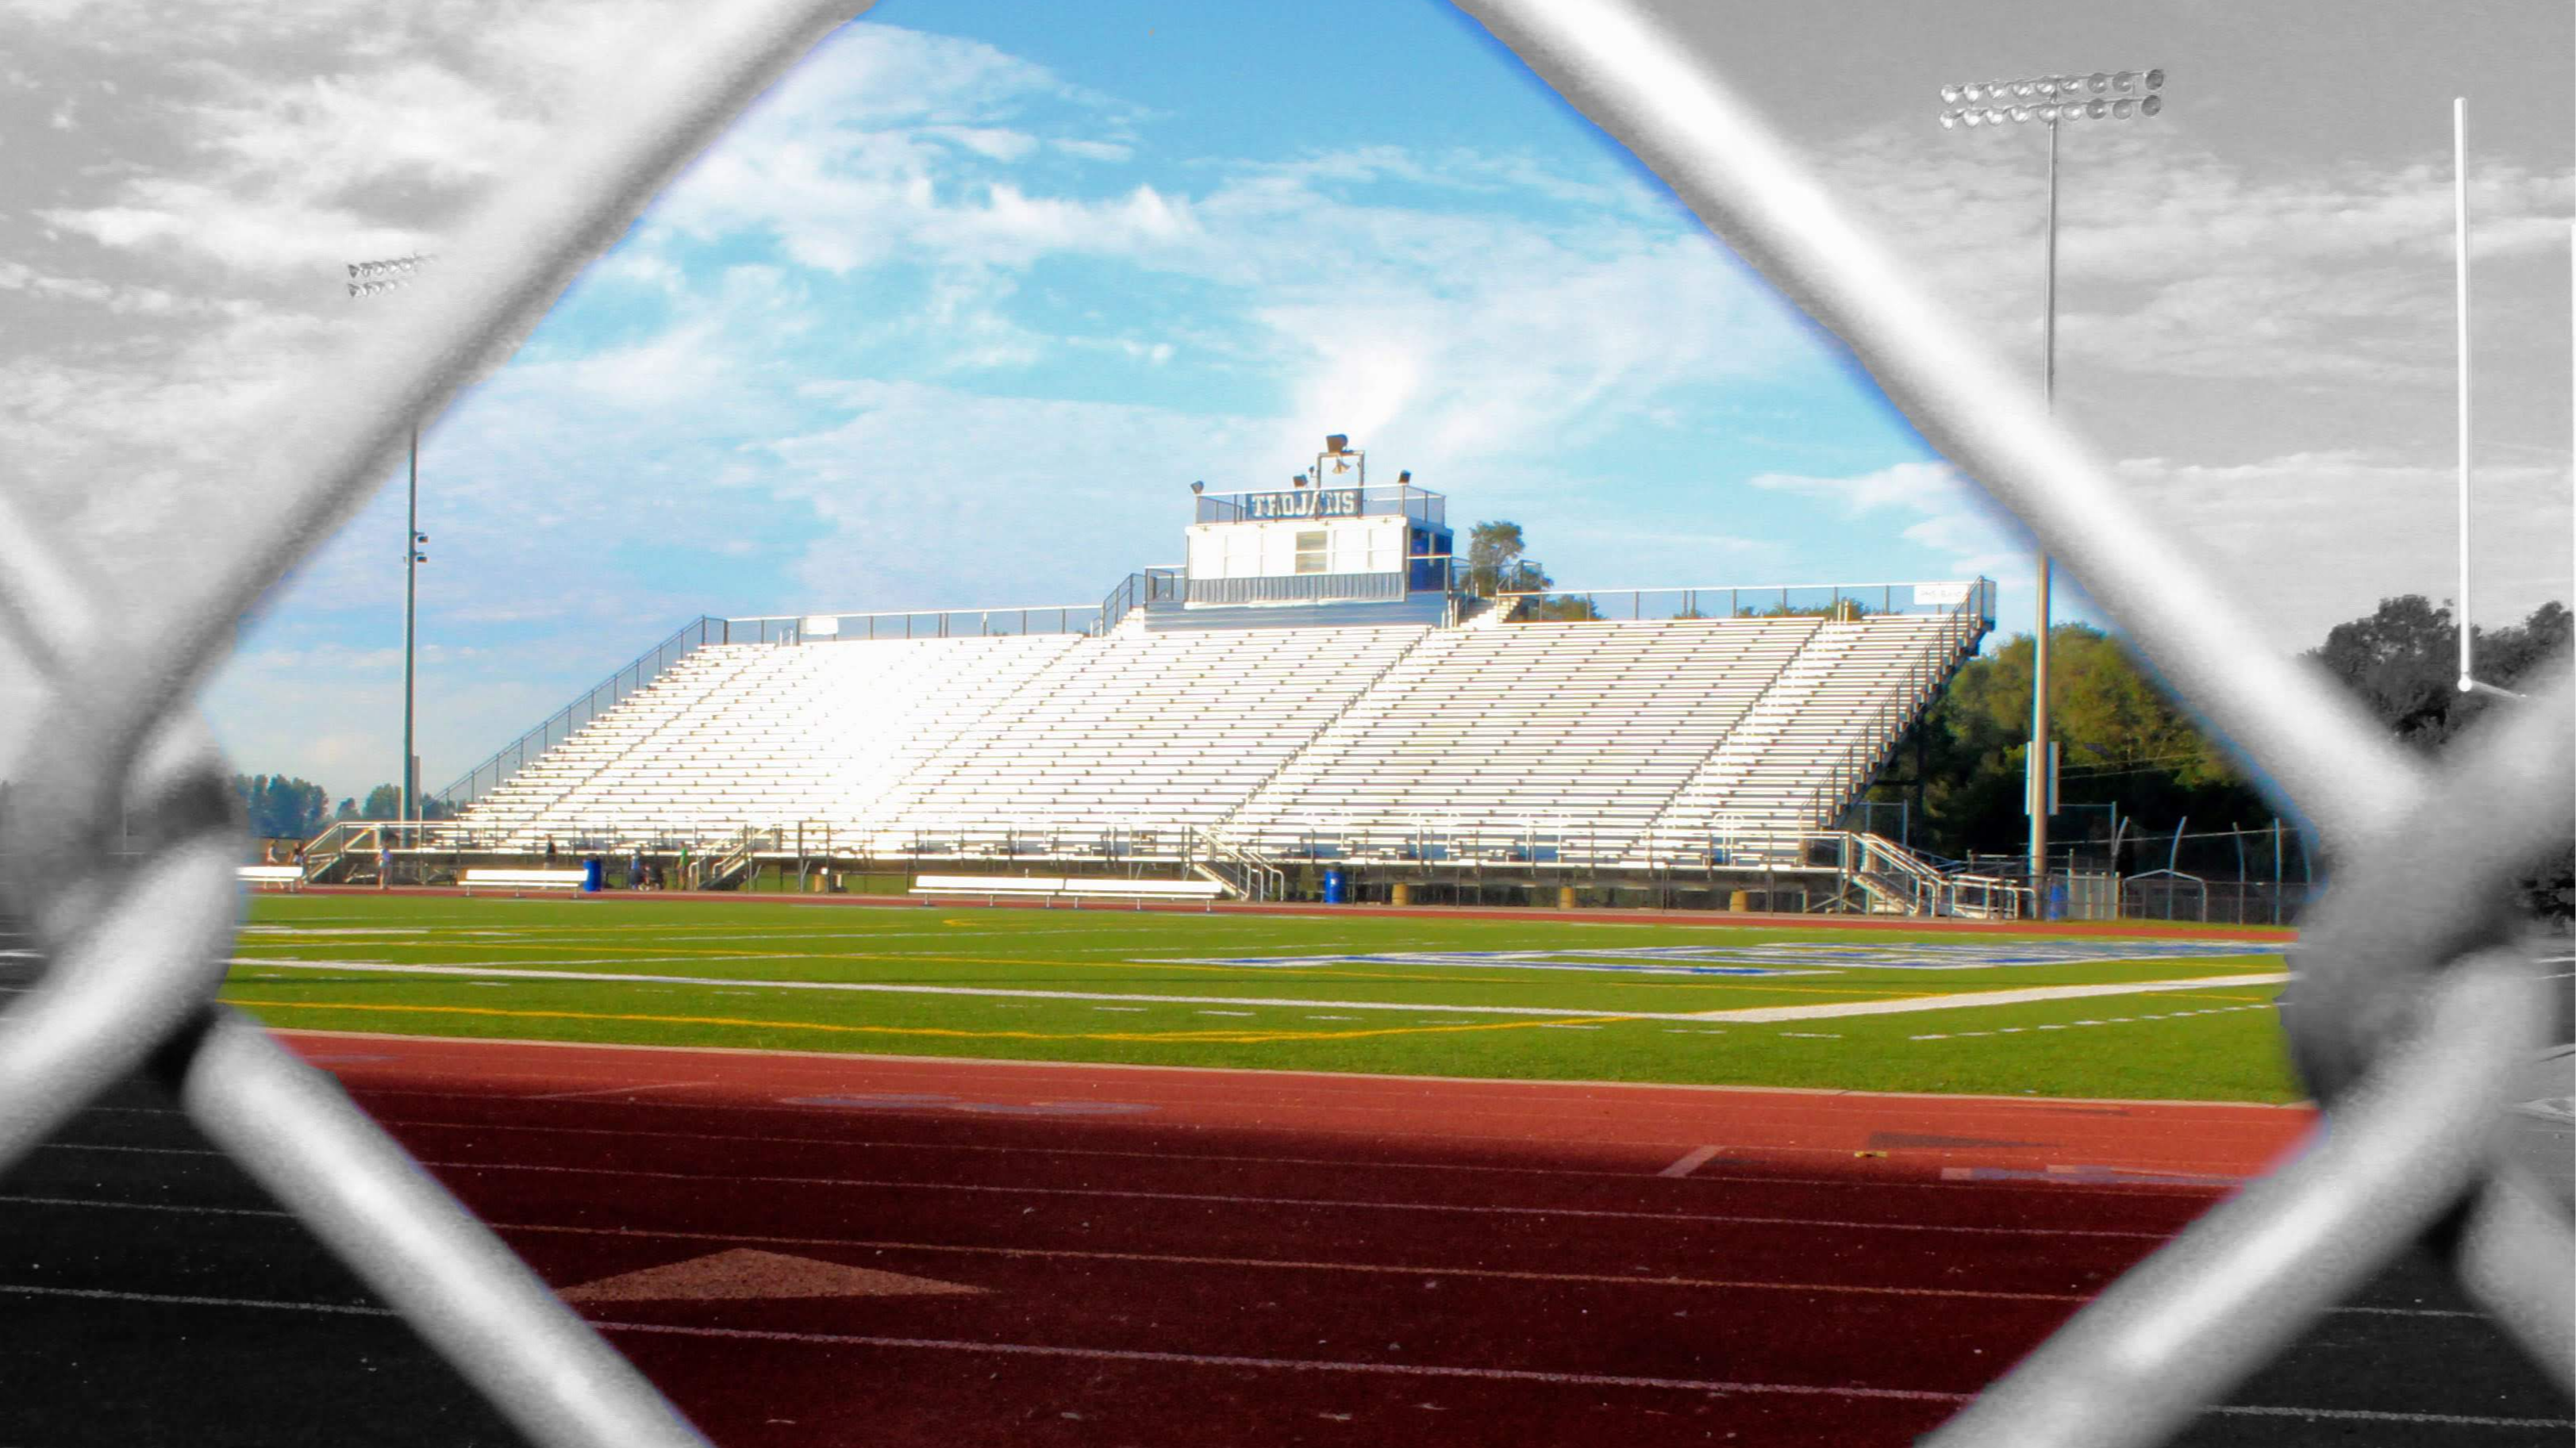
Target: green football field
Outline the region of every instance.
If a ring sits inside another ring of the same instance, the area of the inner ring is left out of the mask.
[[[827,1051],[1466,1076],[1743,1084],[1820,1088],[2256,1101],[2297,1099],[2275,1018],[2283,942],[2213,933],[2151,939],[1681,923],[1162,913],[968,908],[859,908],[755,901],[269,896],[254,899],[223,998],[282,1028]]]

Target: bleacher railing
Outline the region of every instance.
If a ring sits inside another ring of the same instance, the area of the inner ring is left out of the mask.
[[[1135,609],[1150,607],[1154,602],[1181,601],[1186,584],[1185,570],[1171,567],[1156,567],[1132,572],[1108,593],[1100,606],[1094,634],[1104,638]]]
[[[461,810],[507,780],[510,776],[636,692],[652,684],[669,667],[704,646],[732,641],[730,621],[702,615],[650,648],[553,715],[498,750],[435,795],[452,810]]]
[[[1084,634],[1090,630],[1095,612],[1091,605],[1042,605],[975,609],[870,611],[726,618],[733,643],[803,643]]]
[[[1816,615],[1845,618],[1901,614],[1924,615],[1968,611],[1991,627],[1994,621],[1994,581],[1982,577],[1972,580],[1900,582],[1629,587],[1552,586],[1544,591],[1506,590],[1496,595],[1499,600],[1586,600],[1596,618],[1612,621],[1630,621]]]

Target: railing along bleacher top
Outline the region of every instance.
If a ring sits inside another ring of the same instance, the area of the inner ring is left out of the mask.
[[[1219,523],[1348,519],[1370,517],[1405,517],[1445,527],[1445,496],[1410,485],[1394,487],[1300,488],[1203,495],[1196,498],[1195,523]]]
[[[1990,628],[1994,622],[1995,582],[1982,577],[1971,580],[1899,582],[1593,588],[1553,586],[1543,591],[1502,591],[1497,600],[1587,600],[1596,618],[1615,621],[1820,615],[1839,617],[1879,615],[1939,616],[1970,613]]]
[[[1089,633],[1100,616],[1099,604],[1075,604],[967,609],[842,612],[721,619],[727,627],[726,641],[739,643],[782,642],[794,643]]]

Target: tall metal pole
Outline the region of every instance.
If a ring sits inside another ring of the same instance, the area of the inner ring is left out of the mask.
[[[2470,389],[2470,331],[2464,98],[2454,97],[2455,298],[2457,359],[2458,591],[2454,620],[2458,633],[2458,690],[2471,692],[2474,679],[2471,636]]]
[[[2045,916],[2048,866],[2047,759],[2049,748],[2049,657],[2052,561],[2044,547],[2038,557],[2036,581],[2036,628],[2034,640],[2032,737],[2026,764],[2026,784],[2030,818],[2029,871],[2034,887],[2034,915]],[[2043,336],[2043,404],[2053,411],[2058,186],[2057,175],[2059,121],[2048,120],[2047,202],[2045,232],[2046,273]]]
[[[419,558],[418,501],[418,427],[413,428],[410,439],[408,477],[408,498],[405,552],[406,589],[404,623],[403,735],[399,816],[404,822],[416,822],[418,805],[415,795],[416,770],[414,763],[416,596],[416,575]]]

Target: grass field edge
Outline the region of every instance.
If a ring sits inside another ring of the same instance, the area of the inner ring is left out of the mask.
[[[1325,920],[1352,917],[1514,921],[1855,931],[1896,930],[2045,937],[2196,938],[2222,932],[2244,932],[2250,939],[2296,941],[2296,926],[2158,921],[1984,921],[1939,917],[1832,915],[1667,910],[1654,908],[1566,910],[1544,907],[1384,906],[1214,902],[1211,906],[1146,904],[1139,909],[1120,907],[1074,912],[1093,915],[1154,914],[1279,916]],[[1025,902],[927,901],[895,896],[762,894],[724,891],[548,891],[536,897],[503,896],[491,891],[469,897],[462,889],[442,887],[309,886],[294,894],[342,898],[519,899],[668,904],[719,903],[818,908],[1044,911],[1053,907]]]
[[[298,1038],[498,1047],[544,1047],[594,1051],[637,1051],[691,1055],[729,1055],[833,1061],[887,1061],[926,1065],[961,1065],[1267,1078],[1299,1078],[1323,1082],[1352,1079],[1465,1086],[1671,1091],[1704,1094],[1857,1097],[1925,1101],[2041,1102],[2157,1108],[2237,1108],[2267,1111],[2315,1111],[2314,1100],[2275,1102],[2214,1099],[2140,1098],[1953,1092],[1903,1092],[1842,1088],[1446,1075],[1351,1071],[1329,1071],[862,1052],[846,1052],[558,1040],[531,1038],[278,1028],[262,1026],[274,1036],[290,1042]]]

